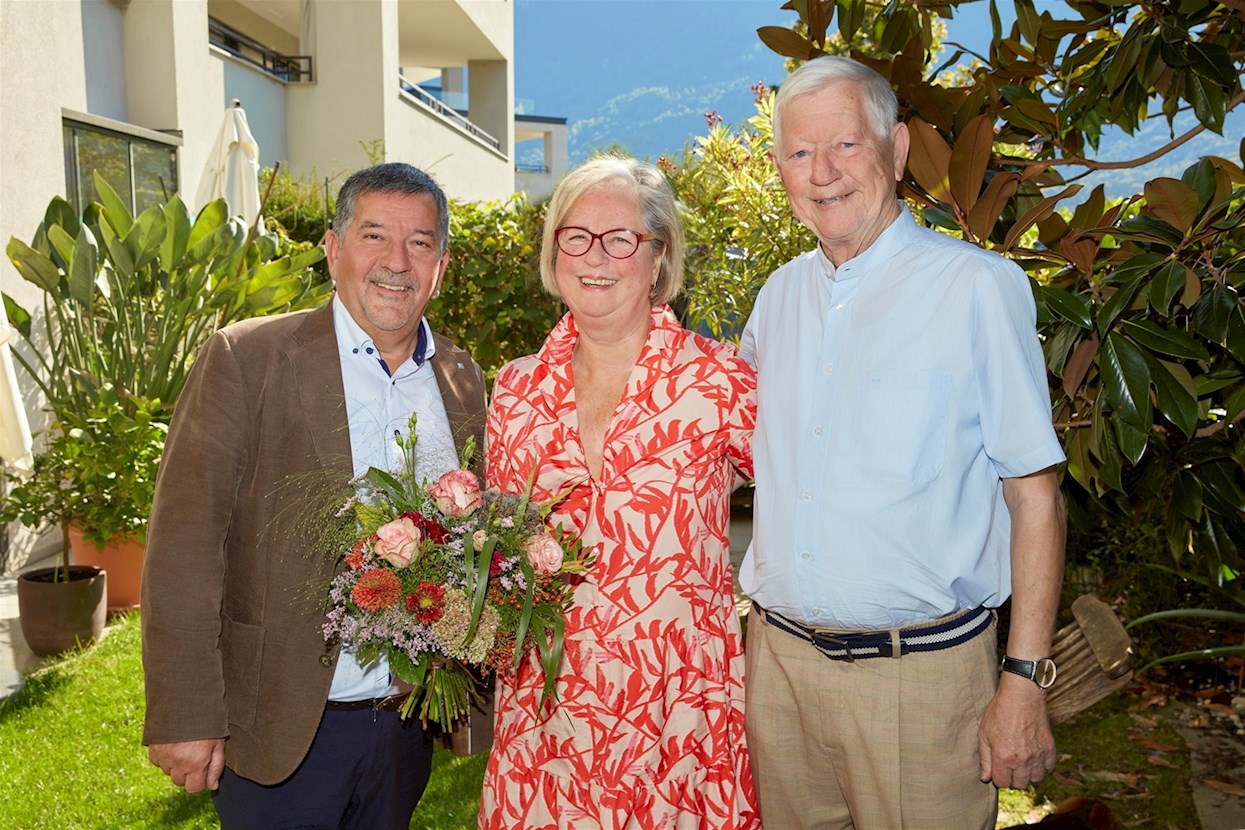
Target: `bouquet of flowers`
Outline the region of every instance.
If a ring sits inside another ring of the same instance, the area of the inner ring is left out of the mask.
[[[550,531],[544,520],[556,502],[540,504],[530,501],[531,481],[522,496],[484,490],[476,476],[465,468],[475,448],[468,440],[461,466],[428,485],[415,476],[415,421],[412,417],[408,438],[398,438],[404,468],[395,474],[374,467],[353,481],[355,492],[337,512],[338,523],[331,543],[346,565],[330,582],[324,636],[352,647],[364,665],[385,654],[392,672],[414,688],[400,710],[404,718],[417,711],[425,726],[429,720],[448,728],[467,711],[471,700],[478,697],[476,676],[515,667],[533,649],[545,673],[541,704],[554,695],[554,683],[562,654],[566,611],[573,590],[572,579],[591,565],[591,556],[559,526]]]

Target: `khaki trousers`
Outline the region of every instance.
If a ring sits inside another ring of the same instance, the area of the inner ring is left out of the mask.
[[[992,830],[996,823],[997,789],[979,780],[978,724],[997,684],[996,625],[966,643],[945,650],[847,662],[828,659],[810,643],[770,625],[755,611],[748,616],[746,659],[746,733],[762,819],[767,830],[806,828],[810,830]]]

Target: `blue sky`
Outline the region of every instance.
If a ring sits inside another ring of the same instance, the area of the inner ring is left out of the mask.
[[[791,25],[796,13],[782,9],[782,0],[515,0],[516,98],[533,101],[536,114],[568,118],[572,163],[583,160],[594,148],[619,144],[638,157],[676,154],[706,129],[705,112],[714,110],[729,123],[741,123],[754,113],[750,86],[758,81],[773,85],[786,78],[782,59],[763,46],[754,32],[763,25]],[[1245,126],[1245,112],[1231,115],[1222,136],[1205,133],[1176,155],[1137,171],[1119,171],[1086,180],[1091,186],[1102,180],[1118,195],[1135,192],[1141,182],[1158,175],[1176,176],[1198,155],[1215,154],[1235,158]],[[988,4],[984,0],[962,6],[948,25],[948,38],[985,53],[990,35]],[[1148,123],[1136,139],[1119,133],[1104,138],[1099,154],[1102,159],[1129,159],[1168,140],[1166,122],[1160,119]],[[1038,10],[1059,8],[1064,4],[1039,0]],[[1177,122],[1178,132],[1195,123],[1190,116]],[[1009,17],[1010,4],[1000,3]]]

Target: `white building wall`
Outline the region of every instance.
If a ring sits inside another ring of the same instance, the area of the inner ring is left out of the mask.
[[[352,0],[348,2],[318,1],[315,6],[315,85],[290,85],[286,90],[289,160],[294,171],[316,170],[322,177],[351,172],[370,164],[366,148],[386,139],[385,98],[397,95],[398,59],[397,4],[391,0]],[[334,192],[345,179],[340,176],[330,187]]]

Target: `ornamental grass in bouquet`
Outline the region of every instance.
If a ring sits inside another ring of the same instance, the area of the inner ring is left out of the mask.
[[[416,432],[412,416],[408,437],[397,436],[403,468],[395,473],[373,467],[352,482],[354,493],[337,512],[335,524],[323,543],[345,562],[330,583],[324,637],[352,647],[363,665],[385,654],[391,672],[414,687],[400,711],[404,718],[416,713],[425,725],[430,721],[447,728],[467,713],[470,702],[479,697],[475,677],[515,668],[529,651],[536,651],[544,673],[542,700],[551,699],[563,648],[566,610],[570,602],[575,576],[591,565],[591,556],[560,525],[550,530],[545,521],[556,502],[537,503],[530,500],[531,481],[521,496],[483,489],[477,477],[466,468],[475,449],[470,439],[463,450],[462,468],[448,472],[430,485],[415,476]]]

